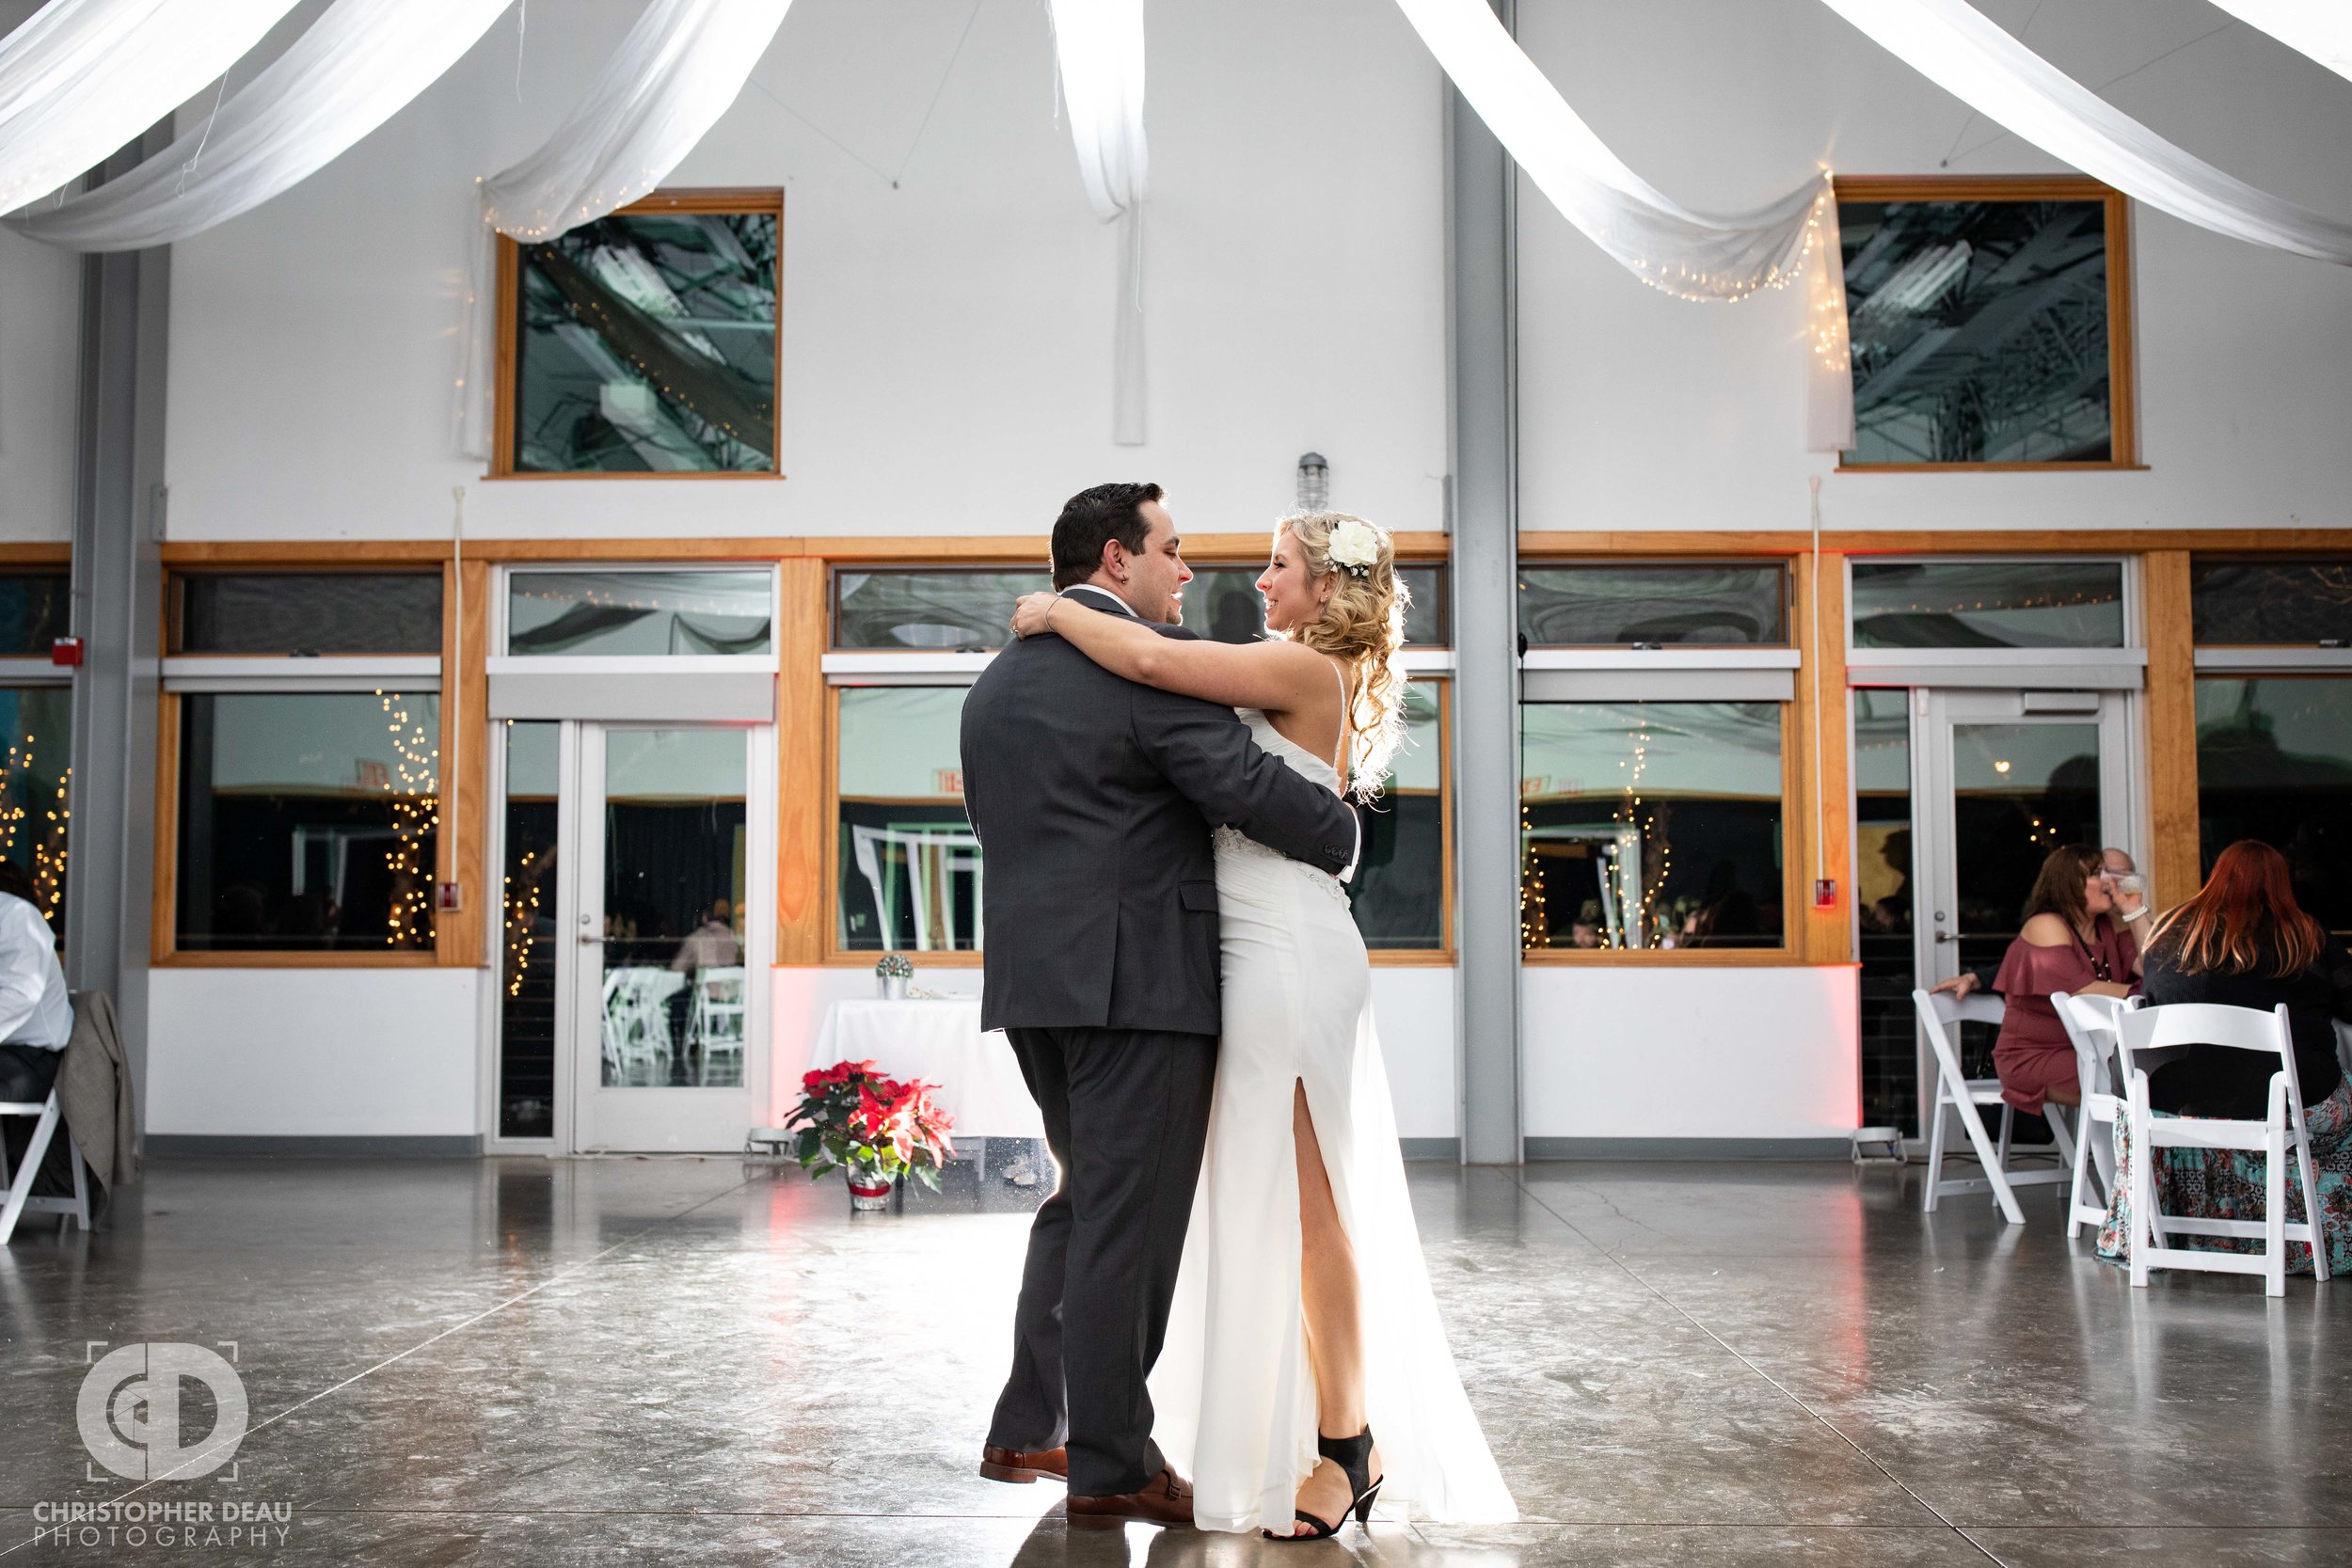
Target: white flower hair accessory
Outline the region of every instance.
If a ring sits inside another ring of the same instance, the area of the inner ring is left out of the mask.
[[[1367,578],[1379,559],[1380,538],[1375,527],[1361,520],[1352,518],[1334,526],[1329,536],[1327,557],[1335,564],[1358,578]]]

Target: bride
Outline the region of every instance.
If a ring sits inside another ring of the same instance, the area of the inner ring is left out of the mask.
[[[1465,1396],[1433,1301],[1411,1212],[1385,1069],[1372,1021],[1368,958],[1340,881],[1220,826],[1214,834],[1221,927],[1223,1025],[1210,1132],[1166,1341],[1150,1384],[1159,1446],[1172,1465],[1194,1475],[1194,1521],[1202,1528],[1302,1540],[1329,1535],[1385,1497],[1384,1515],[1461,1523],[1509,1521],[1516,1512]],[[1404,678],[1398,656],[1408,593],[1397,577],[1390,536],[1359,517],[1321,512],[1283,518],[1259,581],[1269,639],[1247,646],[1165,637],[1130,619],[1041,592],[1020,601],[1013,627],[1023,637],[1052,631],[1111,672],[1153,687],[1234,706],[1264,750],[1327,788],[1373,797],[1403,734]]]

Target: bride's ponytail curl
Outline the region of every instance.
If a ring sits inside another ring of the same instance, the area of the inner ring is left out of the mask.
[[[1304,554],[1308,572],[1315,578],[1336,571],[1340,584],[1318,620],[1296,626],[1290,635],[1303,645],[1343,660],[1349,666],[1355,710],[1350,716],[1352,792],[1367,801],[1376,797],[1405,735],[1404,705],[1407,682],[1401,657],[1410,591],[1396,574],[1393,541],[1388,531],[1353,515],[1322,512],[1289,515],[1277,522],[1276,538],[1287,531]]]

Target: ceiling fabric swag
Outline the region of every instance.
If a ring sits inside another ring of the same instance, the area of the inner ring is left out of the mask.
[[[771,42],[792,0],[653,0],[613,53],[583,100],[539,149],[524,159],[481,182],[483,215],[488,230],[526,243],[544,243],[652,193],[730,107]],[[458,379],[457,448],[465,455],[489,458],[491,362],[496,307],[488,286],[492,242],[487,232],[474,248]]]
[[[1817,175],[1764,208],[1730,216],[1699,214],[1674,202],[1616,158],[1527,56],[1485,0],[1397,0],[1400,8],[1454,84],[1539,190],[1570,223],[1641,280],[1666,293],[1696,301],[1732,301],[1808,277],[1807,445],[1813,450],[1838,451],[1852,444],[1852,401],[1836,203],[1825,175]]]
[[[61,187],[120,149],[221,75],[293,8],[295,0],[53,0],[0,41],[0,212],[8,212]]]
[[[1087,197],[1099,219],[1120,224],[1118,286],[1113,350],[1113,440],[1120,445],[1142,445],[1147,439],[1147,417],[1142,263],[1142,210],[1147,189],[1148,151],[1143,120],[1146,74],[1142,0],[1051,0],[1059,87]]]
[[[291,47],[208,118],[125,175],[56,207],[11,217],[11,226],[38,240],[77,250],[110,251],[145,248],[182,241],[268,200],[314,173],[410,102],[469,50],[512,0],[337,0]]]
[[[1962,0],[1822,0],[1832,9],[1891,53],[1987,118],[2072,166],[2161,211],[2224,235],[2341,264],[2352,266],[2352,226],[2259,190],[2192,155],[2110,105],[2028,49]]]
[[[2212,0],[2221,9],[2348,79],[2352,79],[2352,7],[2344,0]]]

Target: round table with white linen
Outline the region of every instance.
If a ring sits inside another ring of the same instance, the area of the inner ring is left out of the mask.
[[[837,1001],[828,1007],[809,1065],[814,1070],[844,1061],[870,1061],[886,1076],[938,1085],[932,1101],[953,1117],[955,1137],[1043,1139],[1042,1120],[1003,1033],[981,1031],[979,1002],[967,998],[897,1000],[863,999]]]

